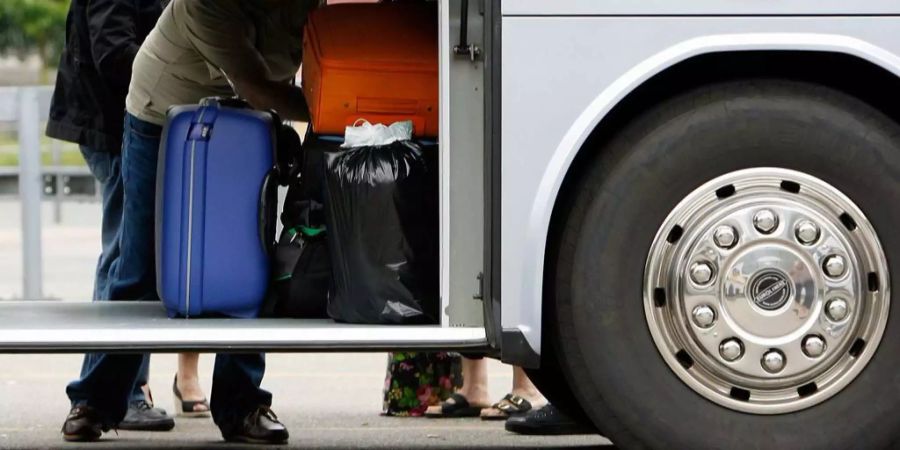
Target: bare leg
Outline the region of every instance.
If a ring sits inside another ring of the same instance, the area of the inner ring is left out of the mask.
[[[205,396],[200,385],[198,371],[199,357],[199,353],[180,353],[178,357],[177,387],[181,394],[184,401],[200,401],[205,400]],[[208,407],[203,404],[198,404],[194,406],[194,412],[208,411]]]
[[[513,384],[511,394],[528,401],[534,409],[546,405],[547,401],[532,383],[522,368],[517,366],[513,366]],[[483,409],[480,416],[484,419],[498,420],[507,419],[512,411],[505,411],[501,408],[518,408],[517,400],[505,398],[492,407]]]
[[[470,359],[463,357],[462,364],[463,384],[458,393],[466,398],[472,406],[490,405],[490,399],[488,390],[487,359]]]
[[[548,402],[528,377],[524,370],[520,367],[514,365],[513,370],[513,384],[512,393],[526,399],[536,407]]]

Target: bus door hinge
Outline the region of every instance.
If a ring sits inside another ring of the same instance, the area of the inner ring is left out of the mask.
[[[459,44],[453,47],[453,51],[455,55],[468,57],[473,63],[481,56],[482,52],[481,48],[474,44],[470,44],[467,37],[468,27],[468,15],[469,11],[468,4],[468,0],[461,0],[460,17],[460,29]]]

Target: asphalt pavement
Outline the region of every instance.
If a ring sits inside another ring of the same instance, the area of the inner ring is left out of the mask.
[[[599,436],[537,437],[522,436],[504,431],[502,423],[468,419],[391,418],[381,416],[381,392],[387,358],[385,354],[274,354],[267,357],[268,365],[263,387],[271,391],[274,397],[273,409],[289,428],[291,438],[288,445],[276,448],[331,449],[357,448],[378,449],[454,449],[463,448],[486,449],[536,448],[559,449],[607,449],[610,442]],[[80,355],[0,355],[0,449],[75,448],[117,449],[122,448],[251,448],[244,446],[224,443],[211,419],[177,419],[176,428],[169,432],[109,432],[100,443],[84,444],[63,443],[60,428],[68,409],[64,385],[79,373]],[[155,355],[152,360],[150,382],[157,406],[173,411],[171,388],[176,359],[175,355]],[[498,400],[510,388],[511,374],[509,368],[491,361],[489,375],[491,395]],[[213,355],[202,355],[201,370],[205,391],[209,392]]]

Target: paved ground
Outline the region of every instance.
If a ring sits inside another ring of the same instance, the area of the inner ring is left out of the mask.
[[[559,449],[608,448],[609,442],[598,436],[553,437],[539,438],[514,435],[503,430],[502,424],[470,420],[436,420],[420,418],[387,418],[379,416],[386,355],[382,354],[317,354],[299,355],[281,354],[268,356],[268,368],[264,386],[274,393],[274,409],[289,427],[292,437],[288,448],[316,448],[327,449],[350,448],[408,449],[428,448],[449,449],[463,448],[490,449],[519,448],[548,448]],[[81,358],[76,355],[0,355],[0,449],[81,448],[61,441],[59,429],[67,409],[64,386],[78,370]],[[187,448],[234,447],[223,443],[210,419],[180,419],[174,431],[163,433],[120,432],[107,434],[102,443],[86,446],[90,448]],[[155,355],[151,367],[151,384],[158,405],[172,410],[171,381],[175,368],[175,355]],[[493,362],[489,373],[492,395],[498,399],[510,385],[511,377],[508,368]],[[205,354],[201,359],[201,373],[206,374],[205,386],[208,392],[213,357]]]
[[[264,387],[272,391],[275,399],[274,409],[289,427],[292,437],[289,448],[441,448],[445,449],[468,448],[602,448],[610,442],[598,436],[535,438],[514,435],[503,430],[502,424],[468,420],[399,419],[379,417],[386,355],[382,354],[270,354]],[[59,430],[68,407],[63,387],[80,369],[80,355],[0,355],[0,449],[80,448],[61,441]],[[99,250],[99,205],[95,203],[66,203],[63,207],[61,224],[53,224],[51,204],[45,203],[43,213],[44,297],[78,300],[90,299],[94,263]],[[88,446],[92,448],[186,448],[233,447],[221,443],[217,430],[209,419],[180,419],[174,431],[166,433],[139,433],[122,431],[107,435],[103,443]],[[22,289],[21,222],[19,204],[16,200],[0,199],[0,299],[20,298]],[[175,368],[175,355],[156,355],[151,366],[151,385],[159,405],[172,411],[171,382]],[[499,399],[511,385],[510,369],[492,361],[490,372],[492,396]],[[201,358],[201,373],[206,374],[205,388],[208,393],[213,358],[210,354]]]

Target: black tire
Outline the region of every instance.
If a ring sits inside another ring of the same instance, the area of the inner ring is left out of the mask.
[[[665,218],[684,197],[705,182],[735,170],[757,167],[779,167],[801,171],[826,181],[852,199],[874,225],[888,259],[891,279],[900,279],[900,206],[900,127],[883,114],[855,98],[821,86],[774,80],[752,80],[708,86],[667,101],[635,120],[601,148],[584,148],[592,153],[559,213],[566,215],[556,222],[548,256],[549,299],[556,307],[559,335],[554,345],[567,378],[586,413],[613,442],[622,448],[823,449],[891,447],[900,431],[900,321],[889,319],[882,341],[872,360],[854,382],[829,400],[802,411],[779,415],[756,415],[737,412],[704,399],[681,381],[663,361],[649,333],[643,306],[643,273],[649,247]]]
[[[574,393],[562,369],[555,344],[561,341],[557,325],[558,319],[554,302],[544,302],[542,309],[542,342],[546,343],[541,352],[540,369],[525,369],[526,374],[532,382],[551,404],[575,421],[591,426],[591,422]],[[554,270],[554,261],[550,260],[548,264],[548,273]],[[545,287],[545,296],[550,292],[548,288],[553,285],[549,282]]]

